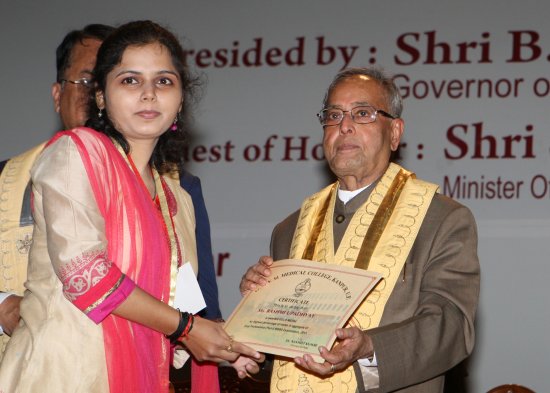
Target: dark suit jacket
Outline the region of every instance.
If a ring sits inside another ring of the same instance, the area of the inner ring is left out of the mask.
[[[203,197],[200,179],[186,171],[180,172],[180,184],[191,196],[194,208],[196,223],[196,231],[197,252],[199,267],[198,282],[206,302],[207,308],[201,314],[204,318],[213,319],[221,318],[221,312],[219,307],[218,290],[213,259],[209,219]]]
[[[474,344],[474,319],[478,301],[480,273],[477,251],[477,232],[474,218],[468,209],[447,197],[437,194],[432,201],[401,275],[386,305],[379,327],[367,331],[373,341],[378,364],[380,388],[369,391],[376,392],[438,393],[443,391],[444,373],[470,354]],[[287,259],[299,212],[295,212],[275,227],[272,237],[272,255],[275,260]],[[370,192],[368,188],[345,205],[338,200],[335,207],[335,216],[344,215],[347,219],[339,225],[334,219],[335,235],[335,247],[339,243],[349,220],[358,207],[368,198]]]
[[[204,297],[207,308],[201,312],[201,316],[210,319],[214,319],[221,318],[221,312],[219,307],[218,292],[212,252],[209,220],[203,197],[200,179],[183,170],[180,176],[180,184],[191,196],[194,207],[196,222],[196,227],[195,231],[196,235],[198,263],[199,269],[198,282]],[[22,212],[21,225],[32,225],[32,219],[30,215],[30,193],[25,193]],[[0,173],[1,173],[7,161],[0,162]]]

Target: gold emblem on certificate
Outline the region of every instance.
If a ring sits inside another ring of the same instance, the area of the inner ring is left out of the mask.
[[[318,346],[331,347],[335,340],[335,329],[344,326],[351,315],[381,278],[381,274],[364,270],[304,260],[286,260],[276,261],[271,268],[272,272],[267,285],[244,297],[227,320],[225,330],[238,341],[242,342],[259,351],[289,357],[295,357],[310,354],[318,361],[323,361],[318,352]]]

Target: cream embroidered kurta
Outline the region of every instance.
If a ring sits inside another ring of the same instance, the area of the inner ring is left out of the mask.
[[[61,282],[55,273],[70,263],[75,254],[85,258],[88,251],[105,249],[106,242],[103,218],[98,210],[79,152],[70,138],[62,138],[49,147],[38,160],[32,172],[35,223],[33,244],[31,248],[25,297],[21,303],[21,322],[9,342],[0,370],[0,392],[108,392],[108,381],[101,324],[97,325],[64,297]],[[197,273],[196,247],[194,231],[195,221],[191,199],[180,187],[177,179],[164,178],[176,198],[178,209],[174,221],[183,261],[189,261]],[[156,247],[153,243],[144,247]]]

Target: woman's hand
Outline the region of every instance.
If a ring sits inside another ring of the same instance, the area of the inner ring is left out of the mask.
[[[182,340],[185,345],[198,361],[211,361],[219,363],[225,361],[233,363],[242,355],[250,361],[261,362],[263,357],[260,353],[249,347],[239,342],[235,341],[226,333],[221,324],[198,317],[195,317],[194,323],[190,333],[186,338]],[[248,362],[240,361],[238,366],[241,370],[248,370],[248,367],[252,367]]]

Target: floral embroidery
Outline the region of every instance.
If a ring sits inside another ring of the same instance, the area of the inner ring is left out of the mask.
[[[80,256],[75,258],[68,264],[60,270],[60,277],[63,284],[63,291],[68,300],[73,301],[87,292],[104,278],[107,274],[113,263],[107,259],[105,250],[97,250],[84,253]]]
[[[16,242],[16,246],[19,253],[24,254],[28,254],[29,251],[32,244],[32,236],[29,234],[25,234],[25,238],[17,240]]]

